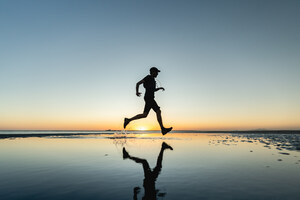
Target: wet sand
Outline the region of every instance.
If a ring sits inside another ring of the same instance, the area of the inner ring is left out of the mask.
[[[299,199],[300,167],[299,134],[215,133],[174,133],[163,136],[158,133],[137,132],[125,134],[121,132],[96,132],[52,133],[28,133],[3,137],[0,141],[0,156],[1,160],[0,169],[0,199],[118,199],[140,199],[144,198],[157,199]],[[153,173],[145,173],[146,165]]]

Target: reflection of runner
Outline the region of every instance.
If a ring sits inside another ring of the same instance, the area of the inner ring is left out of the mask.
[[[143,165],[144,175],[144,181],[143,185],[145,192],[143,199],[144,200],[155,200],[158,192],[155,187],[155,182],[160,172],[162,167],[163,153],[165,149],[168,149],[173,150],[173,148],[164,142],[163,141],[161,148],[157,161],[156,167],[152,170],[151,170],[149,165],[146,159],[142,159],[137,157],[133,157],[129,155],[129,154],[124,147],[123,150],[123,159],[127,159],[128,158],[134,161]],[[135,188],[134,189],[134,199],[137,199],[137,193],[139,192],[139,188],[137,187]],[[160,193],[160,195],[165,195],[164,193]]]
[[[156,67],[152,67],[150,70],[150,75],[147,76],[136,84],[136,95],[139,96],[142,94],[139,91],[139,85],[143,84],[146,90],[144,98],[145,102],[145,105],[144,110],[142,114],[139,114],[131,118],[125,118],[124,121],[124,130],[126,127],[131,121],[143,118],[146,118],[151,108],[156,112],[157,118],[158,121],[161,128],[162,134],[164,135],[171,131],[173,127],[167,128],[166,129],[163,125],[160,107],[159,107],[154,99],[154,93],[159,90],[166,90],[162,87],[156,88],[156,84],[155,79],[160,71]]]

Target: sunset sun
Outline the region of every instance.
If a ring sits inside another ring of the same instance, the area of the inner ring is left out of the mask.
[[[142,126],[138,127],[137,126],[137,130],[142,131],[148,130],[146,127]]]

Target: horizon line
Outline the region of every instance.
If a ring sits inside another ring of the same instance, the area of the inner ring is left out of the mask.
[[[137,129],[133,130],[115,129],[98,129],[100,130],[94,129],[53,129],[0,129],[0,131],[139,131],[143,132],[154,131],[162,131],[160,130],[139,130]],[[190,129],[173,129],[173,131],[188,131],[207,132],[245,132],[249,131],[253,132],[254,131],[258,132],[269,131],[300,131],[300,129],[254,129],[236,130],[238,129],[232,130],[226,130],[222,129],[216,130],[208,130]]]

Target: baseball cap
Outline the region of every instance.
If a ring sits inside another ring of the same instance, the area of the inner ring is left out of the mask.
[[[159,70],[155,67],[151,67],[150,69],[150,73],[152,71],[160,72],[160,70]]]

